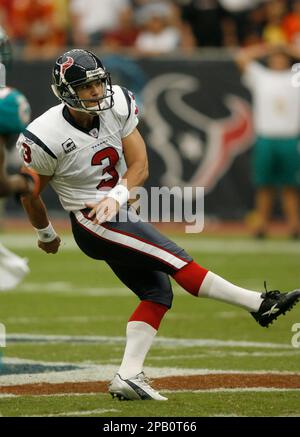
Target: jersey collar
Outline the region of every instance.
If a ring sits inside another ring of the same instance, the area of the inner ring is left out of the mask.
[[[82,127],[76,123],[76,122],[69,111],[67,106],[64,106],[62,113],[65,120],[75,128],[94,138],[97,138],[100,128],[100,117],[98,116],[93,117],[93,122],[91,128],[87,129]]]

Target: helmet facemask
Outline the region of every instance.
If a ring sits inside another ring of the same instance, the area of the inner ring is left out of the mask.
[[[69,88],[74,96],[74,100],[76,103],[76,107],[73,107],[73,109],[89,113],[92,115],[99,115],[101,111],[103,111],[111,108],[114,104],[113,97],[114,91],[113,93],[110,75],[109,73],[104,72],[104,74],[99,74],[91,75],[90,79],[78,85],[74,83],[69,85]],[[93,82],[100,80],[102,85],[103,92],[103,96],[99,98],[95,99],[84,99],[79,97],[77,87]],[[92,106],[87,106],[86,103],[96,103]]]

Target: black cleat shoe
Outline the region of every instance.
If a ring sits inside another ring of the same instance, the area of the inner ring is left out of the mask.
[[[258,311],[251,313],[252,315],[259,324],[264,327],[268,327],[273,321],[277,319],[279,315],[284,314],[288,311],[290,311],[295,304],[300,300],[300,289],[299,289],[286,293],[282,293],[277,290],[271,291],[267,291],[260,296],[264,299]],[[265,288],[266,290],[266,283]]]

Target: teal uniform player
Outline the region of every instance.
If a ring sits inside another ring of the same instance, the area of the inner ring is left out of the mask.
[[[32,174],[24,174],[20,173],[11,175],[7,175],[5,164],[5,150],[9,142],[11,135],[21,133],[26,127],[30,120],[30,106],[25,96],[18,90],[5,86],[6,67],[8,66],[11,56],[9,41],[4,31],[0,28],[0,108],[0,197],[6,197],[10,195],[17,194],[22,195],[30,192],[33,193],[38,189],[38,178]],[[14,288],[23,278],[29,271],[27,261],[7,249],[0,243],[0,291]]]
[[[28,124],[30,120],[30,106],[28,101],[22,93],[16,89],[8,87],[3,87],[5,88],[0,88],[0,135],[6,136],[12,134],[19,134],[25,129]]]

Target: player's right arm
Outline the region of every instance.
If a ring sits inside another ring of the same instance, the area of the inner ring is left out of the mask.
[[[26,213],[33,227],[37,230],[38,238],[38,247],[47,253],[55,254],[58,250],[60,245],[61,240],[52,227],[48,215],[46,207],[40,195],[36,196],[32,195],[21,196],[21,202]],[[47,185],[51,178],[50,176],[39,175],[40,181],[40,191]],[[48,239],[51,241],[42,241]]]
[[[61,240],[53,228],[49,219],[46,207],[40,195],[42,191],[47,185],[51,179],[55,171],[56,164],[55,159],[32,141],[29,142],[25,136],[21,135],[19,138],[17,145],[19,152],[23,159],[25,167],[34,171],[38,174],[39,180],[39,193],[28,194],[21,196],[21,202],[26,213],[27,213],[29,220],[37,232],[38,238],[38,247],[47,253],[57,253]]]

